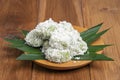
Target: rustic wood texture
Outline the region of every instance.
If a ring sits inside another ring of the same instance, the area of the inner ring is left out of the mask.
[[[108,33],[103,36],[103,38],[106,44],[113,44],[113,46],[105,49],[104,52],[106,55],[111,57],[116,61],[111,62],[110,60],[110,62],[102,61],[103,62],[97,61],[90,65],[90,68],[91,80],[120,80],[120,48],[119,50],[120,46],[120,38],[119,34],[120,30],[120,4],[119,6],[120,0],[83,0],[82,3],[83,8],[81,9],[83,9],[84,25],[87,26],[91,26],[95,24],[97,24],[101,22],[104,22],[103,28],[101,29],[105,29],[111,27],[111,29]]]
[[[33,28],[37,23],[37,18],[38,14],[37,7],[37,2],[32,0],[0,0],[0,80],[31,80],[32,70],[32,62],[28,61],[16,61],[16,57],[17,57],[23,52],[17,51],[19,50],[9,48],[6,46],[6,42],[1,38],[8,37],[12,37],[11,34],[13,35],[20,36],[19,32],[18,34],[19,29],[25,29],[29,30]],[[8,34],[10,36],[7,36]]]
[[[120,49],[120,38],[119,34],[120,30],[120,4],[119,6],[120,0],[0,0],[0,80],[119,80],[120,78]],[[74,25],[81,26],[91,27],[96,24],[103,22],[104,22],[103,28],[101,30],[111,27],[111,30],[106,34],[102,37],[107,44],[114,44],[114,46],[105,49],[104,51],[107,56],[111,57],[116,61],[101,61],[103,62],[98,61],[94,62],[91,64],[82,68],[77,69],[68,71],[57,71],[51,70],[41,67],[36,64],[35,64],[30,61],[17,61],[15,60],[17,56],[19,56],[22,52],[19,51],[15,49],[13,49],[6,47],[6,43],[2,38],[6,37],[8,34],[9,36],[8,37],[13,37],[9,34],[13,34],[17,36],[20,36],[19,31],[19,29],[25,29],[30,30],[34,28],[38,22],[43,21],[49,18],[53,18],[55,21],[66,20],[70,22]]]

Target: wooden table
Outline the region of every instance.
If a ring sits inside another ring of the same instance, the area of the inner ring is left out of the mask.
[[[119,37],[120,31],[120,0],[0,0],[0,52],[0,80],[120,80],[120,35]],[[25,29],[30,30],[34,28],[38,22],[39,22],[43,21],[51,17],[56,21],[65,20],[70,21],[73,25],[77,25],[81,27],[91,27],[99,23],[104,22],[104,24],[101,30],[111,27],[111,30],[106,34],[102,37],[105,43],[108,44],[114,44],[114,46],[105,49],[104,52],[107,56],[111,57],[116,61],[96,61],[91,64],[81,68],[73,70],[67,71],[56,71],[43,68],[38,65],[33,63],[30,61],[17,61],[16,59],[22,52],[18,50],[9,48],[5,46],[6,42],[1,39],[10,34],[13,34],[17,36],[20,36],[19,29]]]

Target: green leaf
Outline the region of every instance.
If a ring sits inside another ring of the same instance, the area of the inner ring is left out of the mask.
[[[93,56],[93,60],[108,60],[113,61],[113,59],[108,57],[103,54],[96,54],[94,58]]]
[[[91,45],[89,46],[88,47],[88,51],[92,52],[96,52],[102,50],[106,47],[110,46],[112,45]]]
[[[88,30],[85,31],[80,33],[81,36],[83,40],[87,40],[85,39],[89,38],[98,32],[98,31],[102,25],[104,23],[101,23],[93,27],[88,29]]]
[[[42,54],[23,54],[19,56],[16,60],[44,60],[45,58],[46,57]]]
[[[26,36],[29,32],[30,31],[24,30],[21,31],[24,36]]]
[[[84,41],[87,42],[88,46],[89,45],[93,42],[99,38],[110,29],[107,29],[103,31],[93,35],[91,37],[87,38],[88,39]]]
[[[7,40],[6,41],[11,43],[12,44],[24,44],[25,42],[25,41],[20,39],[14,38],[12,39],[6,38],[3,40]]]
[[[38,53],[42,54],[42,53],[39,48],[37,48],[31,47],[25,44],[21,44],[20,46],[17,46],[13,44],[14,45],[10,45],[10,47],[18,49],[24,52],[33,53]]]
[[[113,61],[113,59],[108,57],[103,54],[89,53],[91,54],[79,55],[75,56],[74,55],[73,60],[102,60]]]
[[[39,48],[32,47],[27,45],[26,43],[25,45],[25,41],[20,39],[10,39],[6,38],[5,40],[11,43],[12,44],[8,46],[14,48],[15,48],[20,50],[24,52],[33,53],[42,53]]]

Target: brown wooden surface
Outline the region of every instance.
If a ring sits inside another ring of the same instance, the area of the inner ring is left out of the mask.
[[[120,48],[120,38],[119,34],[120,30],[120,0],[0,0],[0,80],[120,80]],[[6,42],[1,39],[8,35],[11,37],[10,34],[15,34],[16,36],[20,36],[19,32],[18,34],[18,29],[25,29],[29,30],[35,27],[35,26],[38,22],[43,21],[46,19],[50,18],[50,17],[54,19],[55,21],[66,20],[72,23],[73,25],[84,26],[92,27],[94,25],[99,23],[104,22],[103,28],[101,30],[111,27],[111,29],[108,33],[103,36],[103,38],[106,44],[110,44],[111,43],[115,45],[113,46],[105,49],[104,51],[107,56],[111,57],[116,61],[110,62],[112,61],[98,61],[94,62],[91,64],[82,68],[77,69],[69,71],[57,71],[46,69],[35,64],[30,61],[17,61],[15,60],[17,56],[19,56],[22,52],[19,51],[15,49],[12,49],[5,46]]]

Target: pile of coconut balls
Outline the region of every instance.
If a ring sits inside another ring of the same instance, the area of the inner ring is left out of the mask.
[[[59,63],[66,62],[71,60],[73,56],[80,55],[84,55],[84,54],[87,50],[88,48],[86,42],[82,40],[82,39],[79,32],[73,28],[73,25],[72,27],[71,23],[64,21],[62,21],[58,23],[54,21],[50,18],[50,19],[40,23],[35,27],[36,28],[32,30],[26,35],[25,40],[28,45],[34,47],[42,47],[42,51],[44,54],[46,59],[53,62]]]

